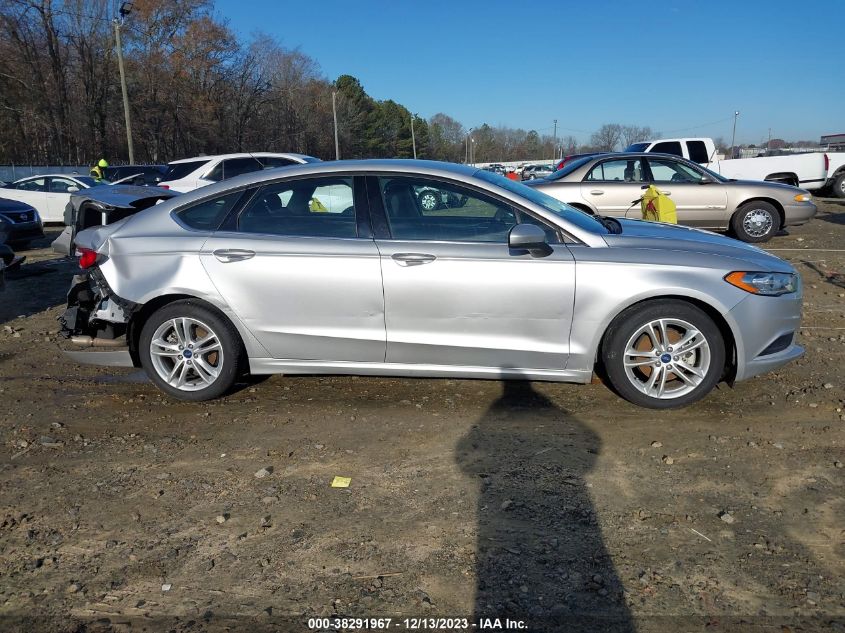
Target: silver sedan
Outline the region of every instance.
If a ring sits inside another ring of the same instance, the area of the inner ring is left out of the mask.
[[[644,189],[653,183],[676,203],[679,224],[731,233],[745,242],[763,242],[769,239],[783,227],[804,224],[817,214],[810,192],[787,185],[772,182],[731,180],[677,156],[649,153],[594,154],[572,162],[545,179],[530,184],[559,200],[591,213],[616,217],[639,218],[641,214],[639,199]]]
[[[62,324],[73,341],[100,349],[74,352],[77,360],[141,366],[160,389],[181,400],[203,400],[224,395],[241,374],[343,374],[543,380],[588,383],[596,372],[622,397],[643,407],[666,408],[686,405],[706,395],[720,380],[732,383],[779,367],[804,353],[794,340],[801,313],[800,279],[789,263],[735,240],[683,227],[591,216],[524,185],[473,167],[421,161],[331,161],[245,175],[161,202],[115,224],[83,230],[75,238],[82,274],[76,276]],[[423,208],[415,191],[433,189],[466,202],[460,206]]]

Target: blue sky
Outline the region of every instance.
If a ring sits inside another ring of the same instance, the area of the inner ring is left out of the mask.
[[[572,134],[582,142],[604,122],[647,125],[667,136],[721,136],[730,141],[734,109],[739,111],[737,143],[760,143],[772,129],[773,138],[817,140],[824,133],[845,133],[845,42],[841,30],[845,20],[845,0],[714,0],[707,2],[684,0],[596,1],[542,0],[538,2],[455,0],[310,0],[216,0],[217,12],[243,39],[260,30],[274,36],[287,47],[297,47],[316,60],[329,80],[346,73],[356,76],[374,99],[393,99],[426,118],[442,110],[471,128],[485,122],[552,133],[552,119],[558,119],[558,136]]]

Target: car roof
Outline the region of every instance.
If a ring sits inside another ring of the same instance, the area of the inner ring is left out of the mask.
[[[61,177],[73,179],[77,179],[80,177],[88,177],[88,174],[83,174],[75,173],[77,174],[57,173],[49,173],[47,174],[41,174],[24,177],[13,182],[16,183],[34,179],[52,177]]]
[[[228,154],[199,156],[171,161],[167,165],[178,164],[203,160],[207,161],[216,160],[238,158],[259,157],[263,156],[268,157],[276,157],[300,159],[313,158],[304,154],[292,153],[262,152],[242,152]]]

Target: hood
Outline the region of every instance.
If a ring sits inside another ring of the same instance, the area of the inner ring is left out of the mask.
[[[770,181],[752,180],[738,180],[730,179],[724,183],[719,183],[726,186],[764,188],[770,191],[772,195],[781,194],[791,199],[791,198],[800,193],[811,194],[807,190],[784,183]]]
[[[145,208],[144,202],[151,199],[164,200],[179,195],[179,192],[158,187],[127,185],[110,185],[91,188],[78,192],[71,197],[75,201],[92,200],[113,208]]]
[[[34,210],[32,206],[24,202],[0,198],[0,213],[7,212],[13,212]]]
[[[757,271],[794,273],[795,269],[787,262],[755,246],[711,232],[682,226],[628,219],[619,219],[623,229],[621,234],[611,234],[603,236],[609,247],[619,247],[691,252],[728,258],[743,262],[745,266]]]

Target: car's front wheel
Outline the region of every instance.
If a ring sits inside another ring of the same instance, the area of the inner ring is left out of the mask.
[[[200,401],[216,398],[227,392],[233,385],[238,376],[242,355],[242,347],[237,332],[230,322],[209,308],[195,301],[185,300],[168,304],[151,315],[142,328],[139,344],[139,353],[142,366],[153,382],[166,393],[181,400]]]
[[[835,178],[831,187],[832,192],[833,196],[840,198],[845,198],[845,173],[842,173]]]
[[[756,243],[768,241],[780,228],[780,217],[776,208],[770,203],[762,201],[751,201],[741,206],[732,218],[731,227],[736,237],[744,242]]]
[[[725,346],[723,336],[714,322],[705,312],[693,305],[682,301],[665,299],[639,304],[624,311],[614,320],[605,335],[601,351],[603,366],[612,388],[621,396],[636,405],[657,409],[665,409],[685,406],[702,398],[712,390],[721,378],[725,367]]]

